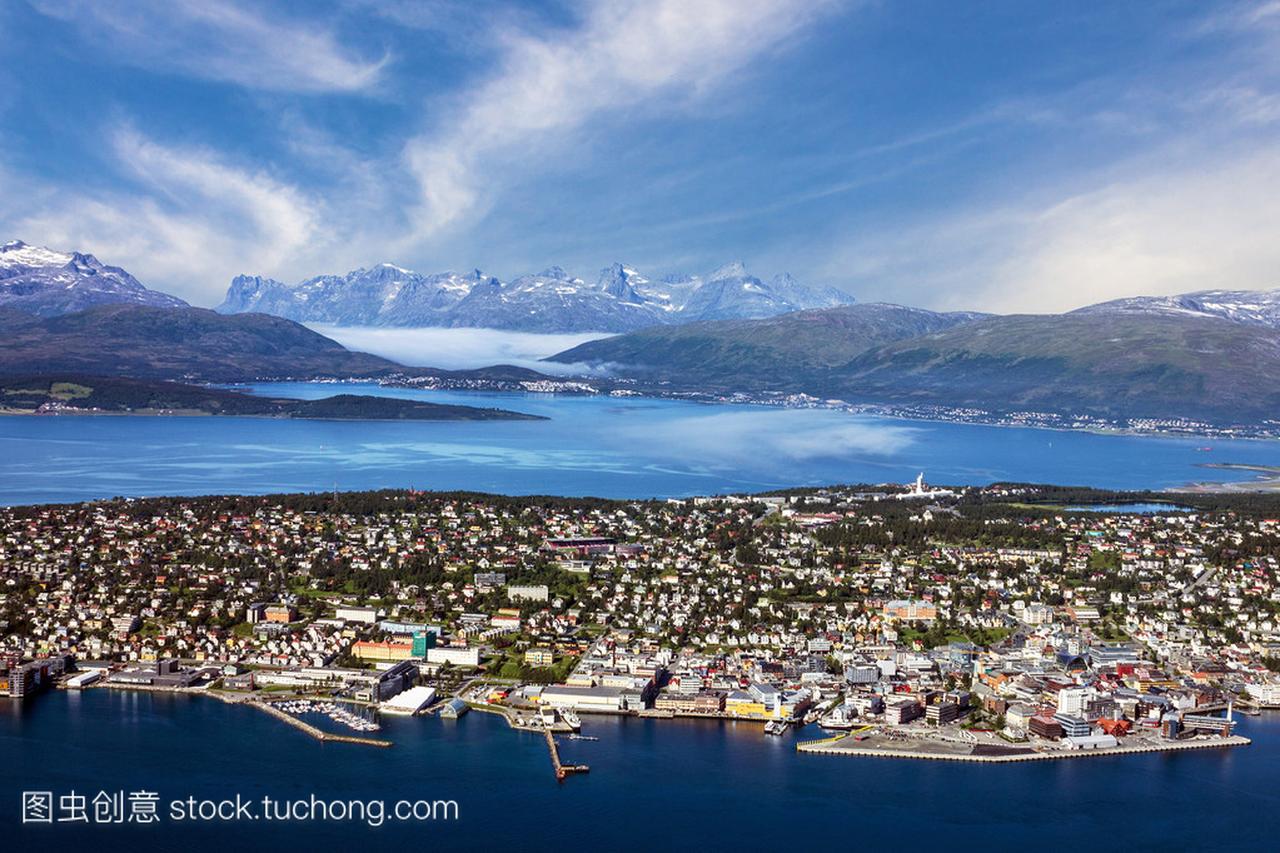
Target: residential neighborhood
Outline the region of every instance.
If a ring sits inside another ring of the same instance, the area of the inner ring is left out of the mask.
[[[414,686],[429,687],[431,701],[411,704],[410,713],[454,694],[521,723],[525,709],[761,721],[769,734],[813,722],[830,731],[917,734],[927,740],[952,728],[996,754],[1034,744],[1110,749],[1136,736],[1232,735],[1234,713],[1280,704],[1280,590],[1277,586],[1280,525],[1262,499],[1196,495],[1197,505],[1063,505],[1052,488],[1014,485],[950,489],[926,488],[922,477],[907,486],[833,488],[769,494],[626,502],[401,492],[263,497],[153,499],[0,509],[0,610],[6,696],[31,697],[42,680],[56,686],[176,689],[295,697],[321,693],[375,708]]]

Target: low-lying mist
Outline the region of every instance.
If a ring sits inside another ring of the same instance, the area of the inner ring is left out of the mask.
[[[477,328],[393,328],[307,324],[310,328],[337,341],[347,348],[370,353],[411,366],[458,370],[505,364],[517,365],[556,375],[579,374],[587,371],[581,365],[543,363],[541,359],[588,341],[609,337],[608,333],[544,334]]]

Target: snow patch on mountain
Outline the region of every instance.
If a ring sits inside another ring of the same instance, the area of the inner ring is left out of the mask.
[[[1084,314],[1117,313],[1175,314],[1219,317],[1241,324],[1280,328],[1280,289],[1265,291],[1208,290],[1173,296],[1137,297],[1115,300],[1081,308],[1071,313]]]
[[[176,297],[148,289],[122,268],[103,264],[94,255],[77,252],[69,253],[32,245],[16,240],[0,245],[0,307],[11,308],[44,317],[76,312],[98,305],[124,303],[163,307],[183,307],[187,304]]]

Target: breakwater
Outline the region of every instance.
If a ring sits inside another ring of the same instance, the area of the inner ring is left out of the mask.
[[[307,722],[285,712],[266,702],[250,701],[242,703],[257,708],[321,741],[348,743],[387,748],[393,745],[391,741],[382,739],[340,734],[325,731]]]

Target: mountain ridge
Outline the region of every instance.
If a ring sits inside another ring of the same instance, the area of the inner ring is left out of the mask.
[[[979,409],[1007,414],[1023,410],[1114,419],[1203,419],[1223,424],[1271,421],[1280,410],[1280,328],[1204,313],[1103,309],[1054,315],[946,315],[898,306],[866,304],[785,315],[762,321],[721,321],[669,329],[648,330],[590,342],[549,357],[556,363],[586,363],[633,382],[733,393],[799,393],[856,403]]]
[[[186,302],[168,294],[148,289],[124,269],[104,264],[91,254],[79,252],[61,252],[42,247],[30,246],[19,239],[0,245],[0,307],[20,310],[38,316],[52,316],[75,312],[103,304],[134,304],[165,308],[188,307]]]
[[[798,312],[754,320],[716,320],[647,329],[626,335],[587,342],[549,358],[554,362],[581,363],[597,367],[613,364],[624,366],[626,376],[683,385],[694,384],[728,390],[767,389],[784,386],[788,381],[807,382],[806,377],[837,366],[873,346],[915,336],[986,316],[967,312],[943,313],[883,303],[863,303],[855,305]]]
[[[317,276],[292,285],[258,276],[236,276],[223,301],[216,309],[221,313],[266,312],[298,321],[350,325],[472,327],[547,333],[589,332],[627,332],[647,327],[713,319],[766,317],[793,311],[852,303],[854,298],[835,289],[806,287],[785,273],[768,283],[748,273],[741,262],[733,262],[706,276],[675,276],[653,281],[627,265],[616,263],[602,269],[593,285],[554,266],[504,282],[480,272],[422,274],[389,264],[354,270],[346,274]]]
[[[145,379],[189,379],[212,382],[233,382],[264,378],[374,377],[404,370],[403,366],[383,358],[347,350],[336,342],[287,319],[261,314],[226,316],[199,307],[163,308],[142,305],[118,304],[97,306],[75,313],[43,317],[11,311],[0,312],[0,374],[72,373]]]

